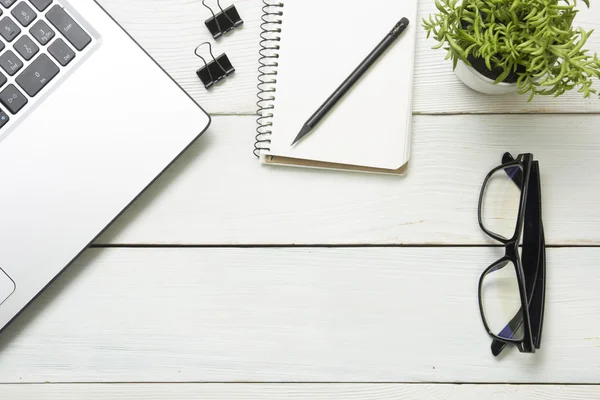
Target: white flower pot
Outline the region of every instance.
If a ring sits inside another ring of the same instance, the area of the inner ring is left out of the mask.
[[[509,94],[518,92],[518,88],[516,83],[504,83],[494,84],[494,81],[481,74],[473,68],[467,65],[462,61],[459,60],[455,72],[459,79],[468,87],[478,92],[486,94],[495,95]]]

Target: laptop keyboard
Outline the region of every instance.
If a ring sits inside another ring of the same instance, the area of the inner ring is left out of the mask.
[[[13,117],[21,113],[43,90],[46,86],[67,68],[92,41],[91,36],[63,8],[56,0],[0,0],[0,129],[6,126]]]

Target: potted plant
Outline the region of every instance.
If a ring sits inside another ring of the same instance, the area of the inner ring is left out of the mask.
[[[446,59],[451,59],[456,73],[465,84],[475,90],[491,94],[514,92],[529,95],[529,102],[537,95],[553,95],[557,97],[568,91],[577,88],[586,99],[597,91],[591,87],[595,78],[600,78],[600,61],[597,54],[591,55],[585,47],[587,41],[592,32],[573,27],[573,21],[578,12],[576,0],[435,0],[438,12],[423,20],[423,25],[429,36],[433,36],[438,43],[433,49],[445,48],[448,53]],[[582,0],[588,7],[590,0]]]

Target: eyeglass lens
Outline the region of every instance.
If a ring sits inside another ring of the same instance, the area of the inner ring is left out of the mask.
[[[485,276],[482,283],[481,295],[484,317],[491,332],[501,338],[523,340],[523,328],[521,312],[521,297],[519,289],[517,274],[515,265],[510,261],[502,261],[492,267]]]
[[[509,167],[501,168],[494,172],[488,181],[484,190],[484,194],[482,199],[481,214],[484,227],[489,231],[505,239],[511,239],[515,233],[518,220],[519,207],[521,200],[521,191],[520,182],[523,180],[513,179],[522,173],[521,166],[514,165]]]

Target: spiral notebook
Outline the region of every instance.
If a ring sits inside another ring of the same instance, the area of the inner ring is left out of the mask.
[[[259,124],[255,153],[263,163],[280,165],[403,174],[407,171],[411,144],[412,95],[416,34],[418,29],[417,12],[418,0],[373,0],[369,2],[351,2],[340,0],[288,0],[283,4],[270,0],[265,0],[262,33],[259,86]],[[410,20],[410,26],[398,40],[379,60],[310,135],[292,148],[291,144],[305,122],[377,45],[403,16]]]

